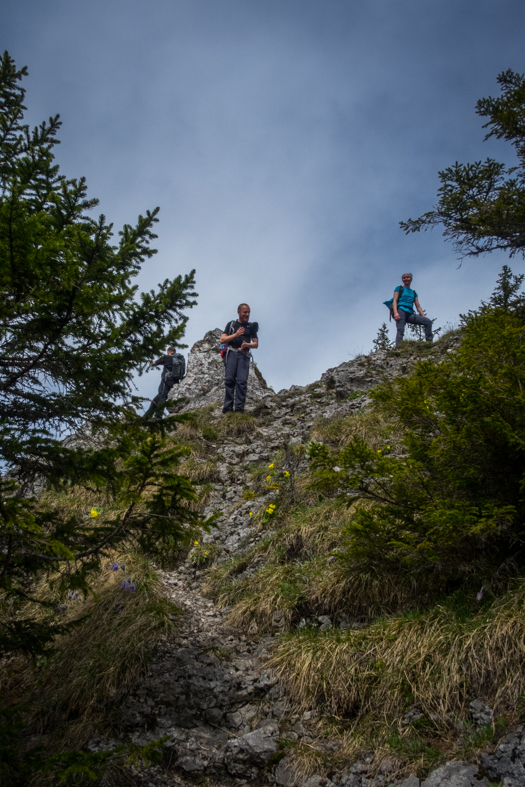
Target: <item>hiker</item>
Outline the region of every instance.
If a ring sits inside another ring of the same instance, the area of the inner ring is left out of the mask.
[[[244,412],[250,359],[250,350],[258,348],[258,322],[249,323],[250,311],[249,304],[241,303],[238,308],[238,319],[228,323],[220,338],[220,342],[223,347],[221,351],[225,361],[225,395],[223,413],[233,412],[234,404],[236,412]]]
[[[151,366],[162,366],[162,376],[157,395],[153,399],[148,409],[144,415],[144,418],[149,418],[155,411],[158,405],[166,401],[168,397],[169,392],[174,385],[179,383],[183,379],[185,372],[185,360],[183,355],[175,352],[175,348],[171,346],[167,349],[167,354],[152,362]],[[162,417],[162,410],[159,410],[159,417]]]
[[[396,348],[403,341],[406,323],[421,325],[424,327],[426,341],[431,343],[433,339],[432,326],[432,321],[426,316],[421,307],[418,298],[418,294],[411,287],[413,277],[411,273],[406,273],[401,276],[403,285],[399,285],[395,288],[391,307],[393,316],[397,323]],[[417,310],[418,314],[414,314],[414,305]]]

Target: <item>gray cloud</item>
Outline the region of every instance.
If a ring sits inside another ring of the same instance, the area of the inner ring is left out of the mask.
[[[497,93],[496,74],[506,68],[525,71],[522,38],[525,10],[517,0],[445,0],[440,2],[317,0],[154,0],[147,5],[133,0],[50,1],[22,0],[6,13],[0,43],[29,68],[28,101],[32,123],[59,110],[64,121],[59,159],[66,175],[85,175],[104,212],[117,226],[160,204],[159,253],[140,278],[147,289],[166,277],[196,267],[200,305],[192,311],[187,336],[188,344],[234,317],[237,302],[247,300],[261,326],[260,368],[275,388],[310,381],[356,352],[367,350],[387,313],[381,302],[390,295],[404,269],[412,269],[422,305],[442,324],[457,321],[458,313],[473,307],[490,293],[503,257],[466,261],[460,269],[451,247],[436,233],[404,237],[397,222],[428,209],[435,199],[438,170],[456,161],[509,156],[504,143],[482,143],[483,132],[473,107],[480,96]]]

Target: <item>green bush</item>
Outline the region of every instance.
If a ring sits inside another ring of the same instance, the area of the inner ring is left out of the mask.
[[[394,454],[386,440],[381,448],[372,448],[361,436],[353,436],[340,451],[332,451],[325,444],[313,443],[309,450],[316,479],[313,486],[324,494],[343,496],[350,504],[360,499],[345,530],[339,557],[354,565],[358,561],[398,573],[442,590],[466,579],[499,581],[525,562],[520,544],[525,515],[524,493],[525,483],[525,317],[521,308],[513,310],[485,304],[480,311],[463,317],[463,340],[459,348],[440,362],[428,360],[418,362],[412,375],[383,384],[371,394],[383,418],[400,422],[405,434],[400,448]]]

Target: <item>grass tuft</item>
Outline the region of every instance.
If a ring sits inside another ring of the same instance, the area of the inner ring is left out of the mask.
[[[257,430],[257,423],[256,418],[246,413],[226,413],[221,421],[219,428],[220,437],[224,439],[230,438],[241,437],[252,434]]]
[[[498,714],[511,711],[525,693],[525,580],[515,582],[513,589],[484,609],[472,609],[461,599],[450,600],[423,613],[412,613],[396,618],[378,620],[361,630],[317,632],[313,631],[297,632],[283,639],[273,658],[273,666],[280,674],[296,703],[305,708],[317,705],[333,715],[349,718],[400,719],[413,704],[421,709],[427,719],[437,720],[445,728],[450,726],[450,719],[466,716],[471,698],[483,698]]]
[[[53,655],[34,664],[20,659],[10,663],[8,670],[4,670],[1,687],[4,707],[15,703],[30,708],[26,720],[27,727],[35,734],[43,736],[42,741],[50,752],[61,752],[82,747],[94,736],[110,736],[118,727],[120,719],[119,709],[122,701],[144,670],[154,643],[171,632],[179,610],[162,594],[160,578],[145,559],[129,554],[118,560],[125,565],[125,573],[110,571],[110,559],[105,562],[93,596],[84,601],[70,601],[64,614],[60,616],[60,622],[75,622],[75,626],[69,633],[57,639]],[[131,577],[136,587],[135,593],[119,588],[125,577]]]

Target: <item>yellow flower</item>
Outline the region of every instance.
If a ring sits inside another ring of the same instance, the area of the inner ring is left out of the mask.
[[[94,508],[92,508],[90,512],[91,517],[95,518],[99,516],[99,515],[98,511]]]
[[[272,463],[268,465],[269,469],[273,469],[274,468],[274,464]]]
[[[194,546],[198,546],[199,544],[199,543],[196,539],[194,542]]]
[[[190,554],[190,558],[193,558],[194,555],[192,554]]]
[[[390,450],[390,446],[389,445],[386,447],[389,451]]]
[[[285,477],[289,477],[290,474],[289,471],[284,471],[284,475]]]
[[[381,449],[378,449],[377,452],[379,454],[383,453],[382,452]]]
[[[209,556],[209,553],[207,552],[204,553],[205,556]]]
[[[271,481],[271,477],[269,474],[266,478],[267,482],[270,482]]]
[[[250,511],[249,514],[250,517],[253,516],[253,512]]]

